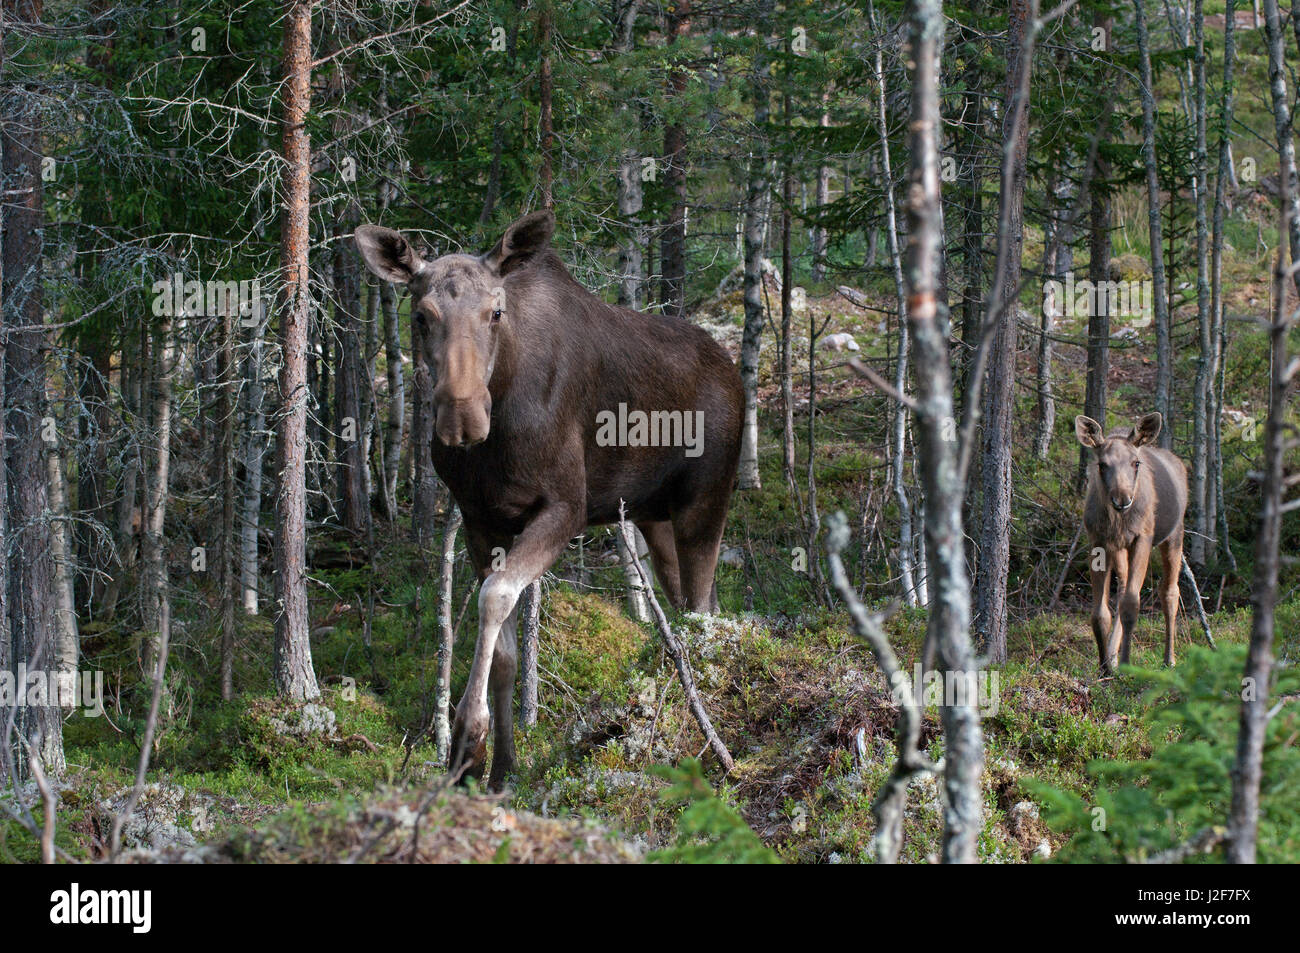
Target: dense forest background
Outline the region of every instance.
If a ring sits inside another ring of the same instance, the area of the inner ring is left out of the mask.
[[[398,2],[3,0],[0,41],[0,146],[3,151],[3,467],[0,670],[100,673],[106,711],[95,717],[54,697],[4,710],[0,851],[7,859],[104,858],[126,847],[167,859],[621,859],[966,860],[1217,858],[1245,849],[1241,818],[1251,814],[1262,859],[1297,859],[1295,662],[1300,615],[1295,414],[1288,406],[1300,231],[1294,147],[1300,6],[1168,0],[874,4],[675,0]],[[426,255],[487,250],[525,210],[555,209],[555,248],[579,282],[606,300],[699,323],[737,359],[748,400],[740,473],[718,573],[721,615],[672,620],[735,769],[722,772],[696,724],[635,575],[636,548],[610,528],[576,538],[528,604],[519,773],[506,795],[444,791],[448,709],[466,679],[478,609],[456,510],[429,463],[432,388],[402,291],[369,275],[351,242],[357,224],[383,223],[423,242]],[[1206,649],[1191,589],[1184,585],[1178,668],[1161,670],[1161,621],[1146,589],[1132,672],[1099,681],[1090,627],[1089,547],[1080,522],[1087,458],[1073,435],[1076,413],[1119,427],[1153,410],[1165,418],[1160,440],[1190,465],[1186,553],[1218,650]],[[951,555],[924,542],[939,507],[959,518],[971,625],[939,646],[941,669],[963,645],[999,677],[996,709],[975,722],[927,705],[909,729],[836,579],[838,568],[910,680]],[[935,235],[933,330],[913,324],[923,236]],[[959,484],[934,498],[929,426],[958,448]],[[934,66],[934,148],[916,131],[927,62]],[[918,424],[940,363],[952,414]],[[402,810],[430,818],[424,844],[403,840]],[[1083,283],[1111,283],[1120,298],[1078,307]],[[1255,758],[1255,802],[1241,794],[1241,757]],[[938,188],[929,221],[920,171]],[[1263,685],[1243,706],[1242,671]],[[828,523],[847,533],[827,555]]]

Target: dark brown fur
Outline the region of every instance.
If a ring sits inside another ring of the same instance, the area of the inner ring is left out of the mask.
[[[1169,451],[1151,445],[1162,427],[1160,414],[1147,414],[1132,430],[1103,437],[1101,425],[1087,416],[1076,417],[1076,434],[1081,444],[1094,450],[1084,510],[1084,524],[1092,544],[1093,629],[1103,674],[1112,674],[1118,662],[1129,662],[1130,644],[1152,548],[1159,547],[1164,568],[1159,593],[1164,612],[1166,633],[1165,663],[1173,666],[1185,513],[1188,498],[1186,465]],[[1113,572],[1119,593],[1119,624],[1113,628],[1108,586]]]
[[[548,246],[555,221],[550,212],[538,212],[513,224],[493,250],[482,256],[450,255],[423,262],[398,233],[366,225],[357,230],[357,243],[368,265],[381,277],[409,285],[414,319],[424,323],[425,362],[436,379],[433,464],[462,510],[469,552],[481,578],[479,639],[467,690],[457,708],[451,766],[475,777],[482,772],[488,721],[486,692],[491,687],[496,729],[491,784],[498,788],[514,762],[512,705],[515,675],[515,609],[518,595],[555,561],[571,539],[587,526],[617,521],[620,499],[648,542],[657,576],[674,606],[703,612],[717,607],[713,579],[739,452],[743,394],[738,372],[728,355],[706,332],[680,319],[639,313],[606,304],[579,285]],[[596,441],[598,415],[622,404],[630,411],[703,411],[702,454],[688,457],[683,446],[601,446]]]

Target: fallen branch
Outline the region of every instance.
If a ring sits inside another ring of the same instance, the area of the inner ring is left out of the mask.
[[[704,734],[708,743],[728,773],[734,769],[734,761],[725,744],[717,734],[706,711],[696,688],[690,666],[684,650],[671,628],[657,598],[641,561],[636,560],[637,571],[659,633],[676,667],[691,711]],[[628,529],[622,500],[620,500],[619,517],[619,531],[626,536]]]
[[[43,824],[40,839],[42,864],[51,864],[55,863],[55,851],[54,842],[56,826],[56,800],[46,778],[36,751],[32,749],[29,753],[29,769],[42,799],[44,810]]]
[[[1181,863],[1189,857],[1199,853],[1209,853],[1228,840],[1228,832],[1225,827],[1211,826],[1203,829],[1185,843],[1153,855],[1143,862],[1150,864],[1172,864]]]
[[[847,608],[855,635],[870,647],[899,707],[897,745],[898,759],[891,774],[879,791],[873,803],[873,812],[877,821],[876,848],[880,863],[896,863],[902,846],[902,822],[909,785],[915,777],[936,772],[941,769],[919,750],[922,713],[912,690],[911,682],[902,670],[882,625],[884,615],[868,612],[857,597],[844,569],[841,553],[848,544],[850,536],[847,519],[841,510],[827,519],[827,551],[832,585]]]
[[[1207,643],[1211,649],[1218,650],[1212,635],[1208,618],[1204,608],[1203,601],[1195,578],[1185,556],[1182,560],[1182,574],[1187,580],[1194,596],[1194,603],[1204,634]]]

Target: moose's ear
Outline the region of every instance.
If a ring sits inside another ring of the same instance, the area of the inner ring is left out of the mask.
[[[377,276],[387,281],[399,284],[408,284],[426,265],[409,241],[397,231],[385,227],[370,225],[361,225],[355,229],[354,241],[368,268]]]
[[[1160,413],[1155,412],[1142,416],[1130,433],[1129,440],[1134,446],[1141,446],[1153,443],[1159,434],[1162,426],[1162,418]]]
[[[1080,444],[1086,447],[1099,447],[1104,441],[1104,436],[1101,424],[1089,417],[1080,415],[1075,418],[1076,435]]]
[[[553,212],[549,209],[544,209],[525,216],[510,225],[496,246],[484,256],[484,263],[496,270],[498,274],[504,275],[521,266],[547,248],[554,232],[555,220]]]

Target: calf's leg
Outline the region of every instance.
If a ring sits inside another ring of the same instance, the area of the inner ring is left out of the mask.
[[[1110,674],[1111,670],[1108,643],[1112,622],[1112,617],[1109,606],[1110,598],[1110,580],[1112,572],[1112,557],[1108,555],[1103,557],[1105,566],[1100,570],[1093,568],[1091,572],[1092,592],[1092,628],[1098,651],[1100,669],[1103,675]]]
[[[1107,674],[1113,674],[1119,663],[1124,636],[1124,621],[1125,603],[1131,567],[1129,552],[1123,548],[1107,554],[1107,558],[1113,569],[1115,577],[1115,587],[1118,597],[1118,610],[1114,619],[1107,631],[1106,662],[1103,668]]]
[[[1160,545],[1163,572],[1160,592],[1165,624],[1165,646],[1164,665],[1172,667],[1175,663],[1175,649],[1176,623],[1180,598],[1180,593],[1178,581],[1182,563],[1182,537],[1180,533]]]
[[[1129,664],[1131,644],[1140,608],[1141,590],[1145,580],[1151,551],[1151,539],[1147,537],[1139,537],[1131,546],[1128,553],[1128,577],[1120,602],[1120,614],[1122,633],[1119,661],[1124,664]]]

